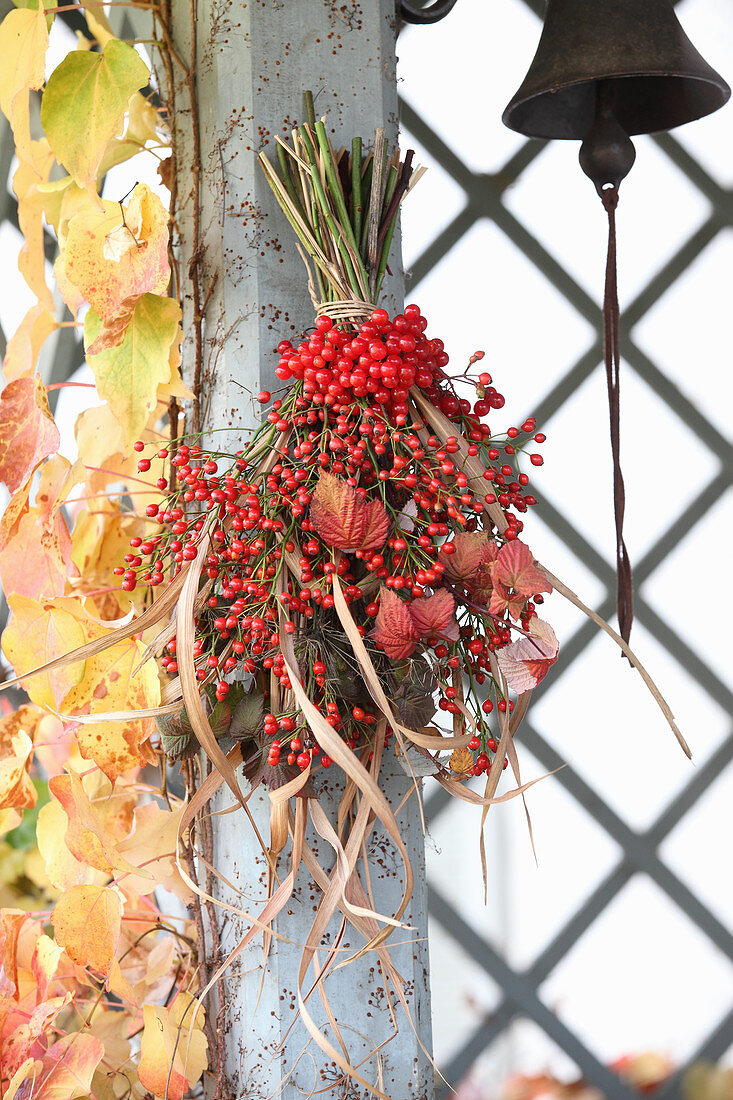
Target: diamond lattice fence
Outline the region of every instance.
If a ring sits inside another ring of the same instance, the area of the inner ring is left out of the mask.
[[[715,653],[725,636],[681,594],[697,568],[723,568],[730,527],[731,458],[725,398],[730,395],[729,306],[733,204],[730,144],[733,116],[731,109],[678,133],[639,140],[637,168],[622,189],[619,217],[622,308],[624,459],[630,498],[627,514],[637,596],[635,643],[659,674],[695,744],[696,767],[669,762],[673,749],[656,736],[657,718],[591,625],[548,602],[547,614],[562,630],[561,658],[539,690],[519,741],[535,774],[562,768],[528,799],[540,805],[537,877],[517,843],[517,828],[496,820],[488,833],[493,860],[488,911],[474,887],[479,861],[462,854],[475,845],[475,823],[440,790],[425,801],[437,852],[429,861],[435,1032],[442,1071],[453,1086],[478,1062],[492,1070],[523,1070],[522,1055],[577,1069],[610,1100],[627,1100],[635,1092],[607,1067],[618,1035],[626,1038],[628,1050],[655,1044],[681,1063],[722,1058],[733,1042],[730,879],[715,834],[728,821],[733,749],[730,666]],[[604,215],[569,143],[529,141],[500,129],[499,114],[527,68],[538,39],[540,2],[462,0],[439,28],[408,28],[400,38],[403,144],[415,145],[430,168],[423,199],[405,213],[404,238],[410,289],[451,351],[466,355],[487,340],[487,362],[518,423],[531,411],[548,434],[545,469],[535,481],[540,504],[527,521],[527,537],[542,560],[563,561],[566,575],[610,622],[615,600],[609,449],[601,359]],[[677,9],[697,45],[723,68],[733,33],[733,12],[689,0]],[[680,1095],[680,1074],[661,1092],[666,1099]]]

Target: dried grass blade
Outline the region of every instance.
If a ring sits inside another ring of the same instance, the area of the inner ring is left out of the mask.
[[[206,715],[199,692],[200,686],[197,679],[193,656],[194,644],[194,610],[199,580],[208,551],[210,522],[203,530],[196,556],[187,572],[181,595],[178,618],[178,638],[179,668],[183,697],[188,717],[195,734],[213,764],[222,774],[227,784],[237,800],[244,808],[245,802],[234,769],[220,748]]]

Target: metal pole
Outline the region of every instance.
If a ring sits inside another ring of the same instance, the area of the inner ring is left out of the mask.
[[[358,134],[369,143],[377,126],[386,126],[391,142],[396,138],[395,0],[256,0],[234,7],[217,0],[171,0],[170,19],[174,48],[190,71],[187,78],[178,64],[173,119],[177,139],[179,255],[184,297],[184,363],[189,386],[197,376],[201,383],[200,421],[203,429],[227,429],[226,438],[236,450],[237,430],[252,424],[256,413],[249,395],[278,388],[275,347],[281,339],[301,335],[314,321],[303,269],[287,227],[256,164],[256,154],[300,121],[303,89],[314,91],[317,115],[325,114],[336,148]],[[301,950],[312,921],[319,893],[306,872],[299,875],[291,902],[274,927],[285,940],[274,940],[264,967],[261,937],[235,960],[220,989],[212,1021],[224,1041],[224,1067],[229,1091],[209,1085],[209,1096],[264,1099],[275,1092],[289,1100],[314,1092],[327,1097],[363,1097],[363,1087],[346,1085],[297,1020],[291,1031]],[[392,959],[407,985],[412,1025],[398,1005],[396,1033],[377,957],[372,953],[330,975],[325,986],[354,1066],[393,1100],[433,1100],[433,1070],[422,1048],[431,1049],[424,841],[415,791],[398,814],[417,880],[412,902],[404,918],[413,928],[393,934]],[[241,810],[213,819],[211,853],[221,880],[213,879],[213,893],[228,904],[256,913],[265,899],[266,863],[249,821]],[[402,896],[401,868],[388,843],[375,830],[370,841],[371,882],[378,911],[391,915]],[[383,772],[382,785],[394,808],[411,792],[412,782],[390,755]],[[234,948],[249,925],[220,909],[217,916],[220,959]],[[320,777],[321,802],[333,821],[342,783],[334,768]],[[403,286],[398,246],[385,298],[388,308],[401,304]],[[262,835],[269,832],[269,798],[258,790],[248,804]],[[334,1043],[316,991],[307,1007]],[[308,836],[323,865],[330,869],[334,855],[317,836]],[[342,946],[352,952],[364,941],[349,926]],[[213,807],[231,806],[231,797],[222,795]]]

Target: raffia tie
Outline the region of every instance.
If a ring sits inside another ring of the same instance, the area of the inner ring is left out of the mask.
[[[369,318],[376,307],[373,303],[357,299],[346,299],[320,303],[316,305],[316,317],[327,316],[335,320],[365,320]]]

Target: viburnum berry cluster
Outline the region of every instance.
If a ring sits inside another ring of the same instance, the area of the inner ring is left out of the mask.
[[[120,572],[124,590],[168,584],[199,554],[203,536],[208,539],[193,655],[197,675],[217,716],[219,734],[249,739],[251,753],[268,763],[262,776],[276,786],[315,762],[330,765],[294,700],[280,639],[291,634],[304,688],[316,708],[353,749],[368,744],[379,715],[334,607],[334,585],[339,585],[373,665],[401,723],[423,730],[440,710],[471,735],[467,748],[454,751],[449,764],[456,775],[488,773],[497,743],[496,713],[513,710],[504,683],[525,691],[541,679],[557,655],[557,640],[535,611],[551,588],[522,539],[523,513],[535,502],[519,462],[528,450],[530,464],[542,461],[533,444],[544,441],[532,418],[500,435],[493,434],[484,416],[505,403],[486,372],[460,378],[473,389],[474,401],[458,397],[441,341],[426,338],[427,322],[416,305],[392,318],[379,308],[357,329],[321,316],[307,343],[279,347],[278,375],[293,383],[281,399],[264,390],[257,397],[270,408],[244,448],[232,455],[205,449],[195,441],[176,441],[156,451],[170,462],[171,477],[157,481],[166,501],[146,509],[155,531],[146,539],[135,536]],[[413,402],[419,391],[453,432],[432,432]],[[177,638],[168,640],[161,665],[171,676],[178,672]],[[288,704],[274,711],[270,706],[272,681]],[[491,506],[501,509],[502,525],[491,519]],[[468,370],[476,370],[483,354],[475,353]],[[241,722],[244,705],[255,721]],[[151,459],[143,456],[138,469],[148,470]]]

